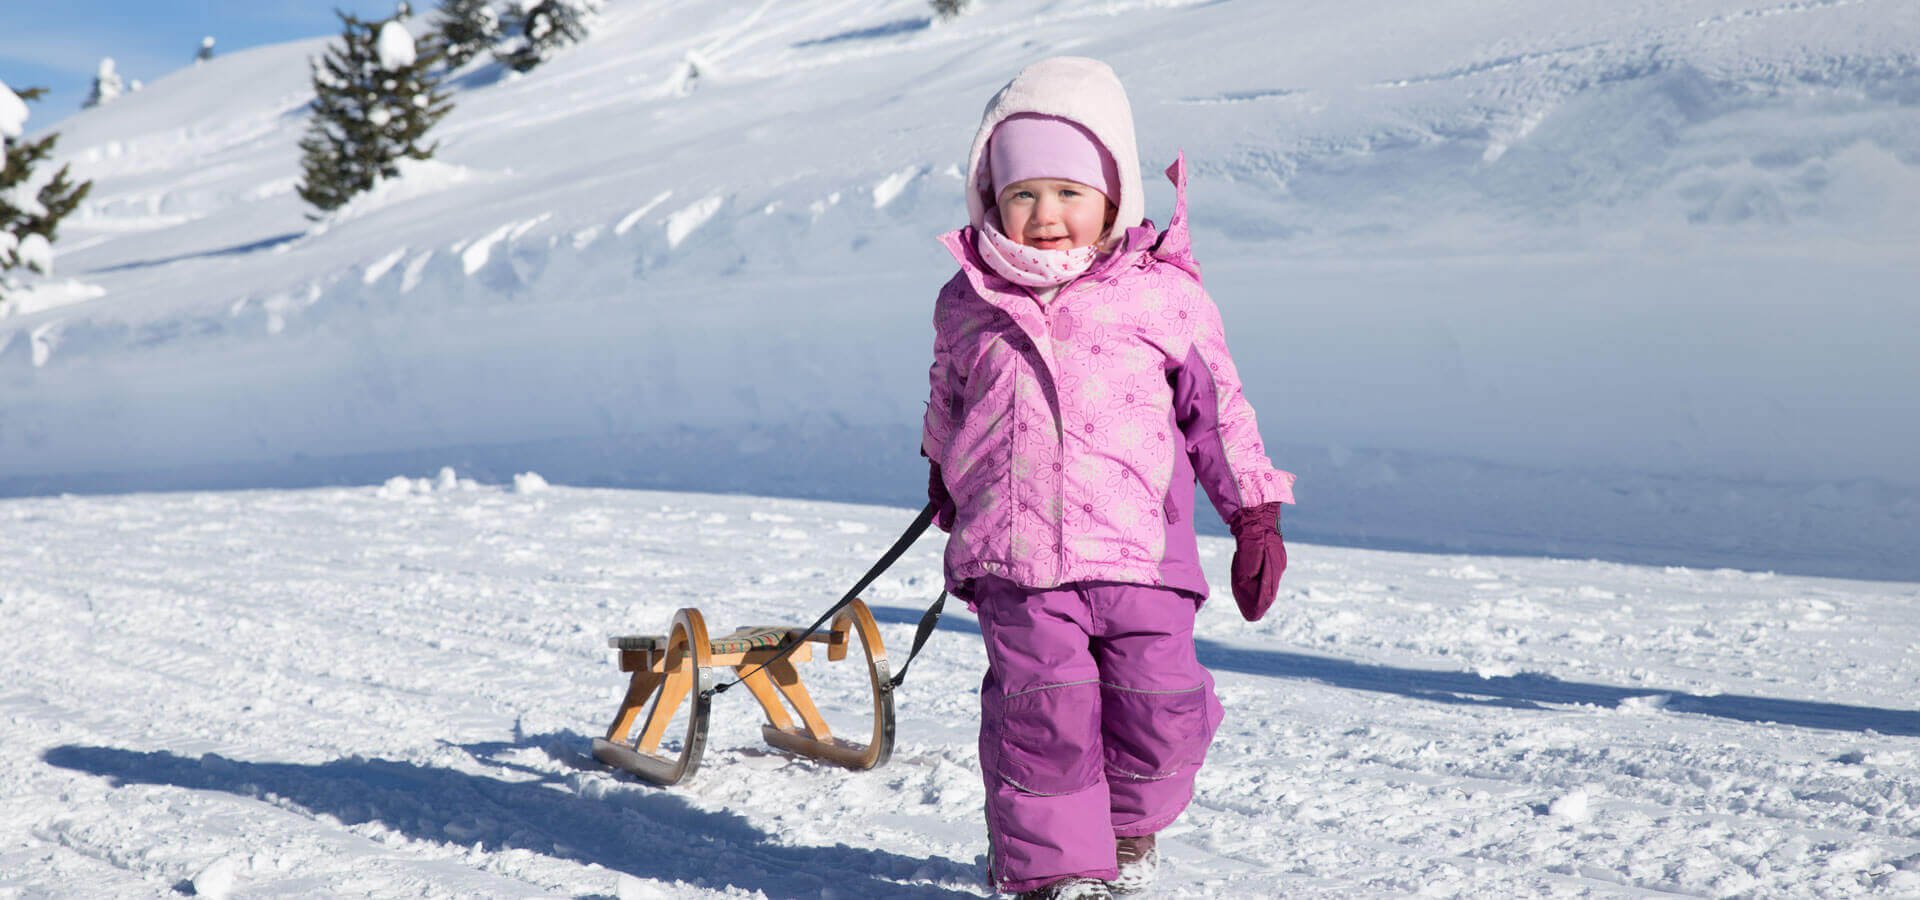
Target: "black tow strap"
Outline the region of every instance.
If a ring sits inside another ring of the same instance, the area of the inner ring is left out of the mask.
[[[896,542],[846,594],[841,600],[829,609],[799,635],[785,638],[776,654],[739,678],[703,690],[702,695],[708,698],[721,693],[753,676],[770,664],[784,659],[808,637],[817,632],[902,556],[925,532],[935,516],[935,506],[930,502]],[[942,611],[947,594],[943,591],[921,618],[908,656],[898,671],[884,686],[885,691],[895,689],[904,681],[909,666],[934,631]]]

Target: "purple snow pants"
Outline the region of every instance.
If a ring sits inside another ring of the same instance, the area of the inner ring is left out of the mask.
[[[1191,801],[1194,778],[1223,714],[1209,674],[1197,662],[1192,632],[1197,604],[1191,595],[1152,586],[1090,582],[1032,591],[1002,579],[987,577],[974,582],[975,605],[990,664],[981,689],[980,758],[985,782],[991,877],[1000,891],[1024,892],[1069,875],[1108,879],[1116,877],[1115,837],[1153,834],[1172,822]]]

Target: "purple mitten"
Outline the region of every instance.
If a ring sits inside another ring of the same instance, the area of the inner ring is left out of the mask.
[[[1287,566],[1287,555],[1279,525],[1281,503],[1271,502],[1257,506],[1242,508],[1233,514],[1229,523],[1236,540],[1236,549],[1231,565],[1232,591],[1246,621],[1257,621],[1265,615],[1277,595],[1280,580]]]
[[[941,469],[938,463],[930,462],[930,473],[927,494],[929,500],[935,507],[935,517],[934,522],[942,531],[951,532],[955,519],[956,509],[945,486]]]

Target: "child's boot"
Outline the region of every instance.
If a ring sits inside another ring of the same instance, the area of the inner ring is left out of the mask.
[[[1118,859],[1118,874],[1110,884],[1113,893],[1121,894],[1135,893],[1148,889],[1157,875],[1159,860],[1154,834],[1116,838],[1116,852]]]
[[[1015,900],[1111,900],[1113,894],[1107,883],[1097,879],[1081,877],[1069,877],[1048,884],[1036,889],[1019,893]]]

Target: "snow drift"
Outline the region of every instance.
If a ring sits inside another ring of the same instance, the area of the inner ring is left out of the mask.
[[[0,318],[0,493],[366,482],[451,464],[493,482],[533,467],[557,481],[911,502],[922,481],[916,450],[934,291],[951,271],[932,235],[965,221],[956,174],[981,103],[1020,65],[1046,53],[1090,54],[1111,62],[1131,89],[1149,173],[1183,149],[1192,163],[1196,245],[1277,462],[1303,477],[1291,534],[1374,545],[1562,554],[1892,577],[1920,577],[1920,396],[1920,251],[1920,7],[1894,0],[1796,3],[1720,0],[1573,9],[1491,0],[1266,4],[1083,0],[998,5],[936,25],[923,3],[685,3],[609,4],[591,38],[525,77],[479,62],[458,74],[438,157],[316,225],[292,193],[314,40],[226,55],[62,123],[62,152],[97,188],[62,236],[59,276],[78,280]],[[1148,213],[1164,221],[1170,191],[1153,183]]]

